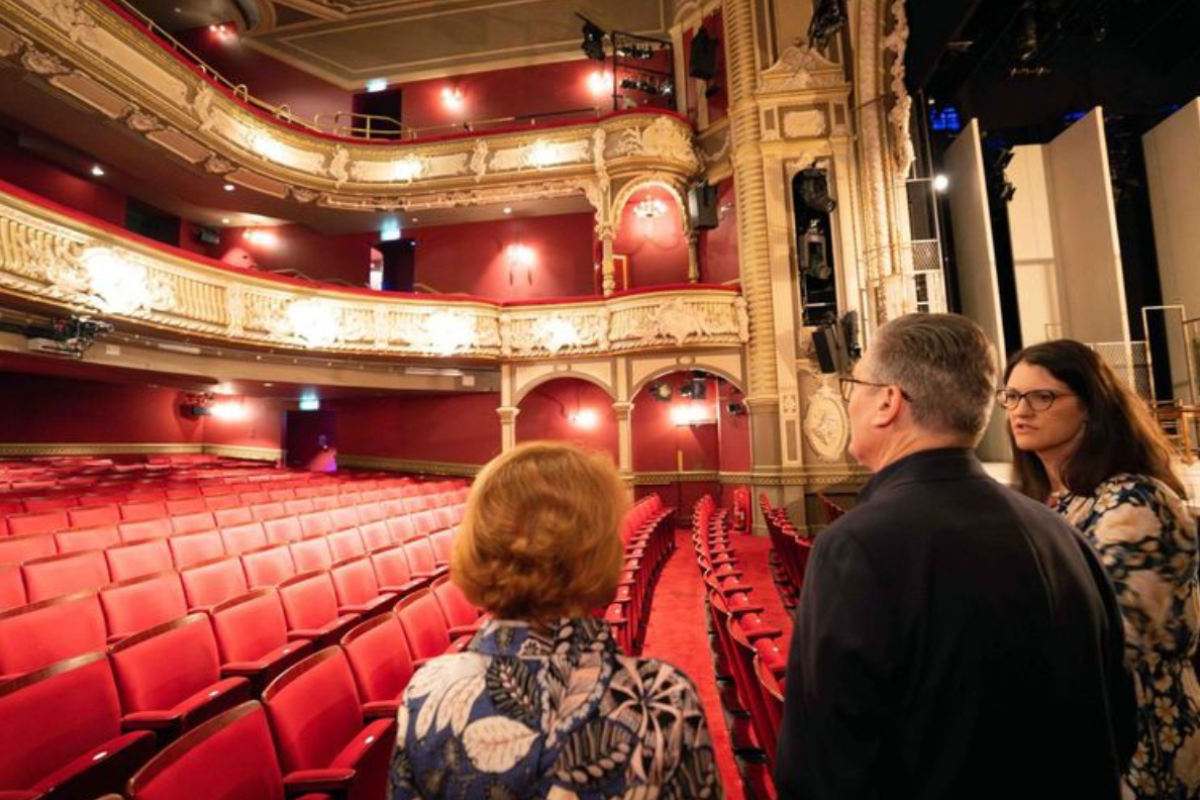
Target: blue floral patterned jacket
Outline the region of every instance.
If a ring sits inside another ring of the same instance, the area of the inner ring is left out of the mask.
[[[663,662],[619,656],[607,624],[595,619],[563,619],[546,632],[512,621],[491,621],[475,637],[466,652],[436,658],[417,672],[406,690],[398,718],[398,740],[390,771],[390,800],[460,798],[487,800],[540,797],[556,800],[599,800],[603,798],[721,798],[722,794],[704,714],[693,685],[683,673]]]

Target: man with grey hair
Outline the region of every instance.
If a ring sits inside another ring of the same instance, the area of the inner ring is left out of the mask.
[[[1132,681],[1123,666],[1123,633],[1119,609],[1100,562],[1082,537],[1052,511],[989,478],[972,452],[988,422],[997,374],[995,351],[978,325],[956,314],[913,314],[881,326],[873,345],[842,383],[850,420],[850,454],[875,474],[862,490],[856,507],[820,534],[808,567],[790,649],[775,779],[780,799],[839,800],[898,798],[917,800],[1118,799],[1119,779],[1136,741]]]

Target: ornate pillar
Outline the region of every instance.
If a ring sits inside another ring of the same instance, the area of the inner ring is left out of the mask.
[[[616,419],[618,430],[618,469],[621,475],[627,482],[631,482],[633,477],[632,460],[632,436],[631,417],[634,406],[633,402],[614,402],[612,405]]]
[[[616,231],[612,225],[605,224],[597,226],[597,233],[602,246],[602,292],[605,297],[611,296],[615,290],[614,244],[616,236]]]
[[[502,448],[502,452],[506,452],[514,448],[516,444],[516,429],[515,425],[517,416],[520,412],[520,408],[514,407],[503,406],[497,409],[501,424]]]

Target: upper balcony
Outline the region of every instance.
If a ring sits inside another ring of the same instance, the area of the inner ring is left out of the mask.
[[[370,211],[412,210],[510,202],[522,199],[584,195],[604,218],[613,186],[647,173],[680,186],[701,170],[689,122],[672,112],[642,109],[514,127],[503,126],[431,136],[410,141],[368,141],[326,133],[283,112],[254,103],[246,92],[228,87],[149,30],[143,23],[107,0],[10,0],[0,24],[0,56],[38,85],[124,129],[189,165],[192,171],[215,182],[229,182],[269,197],[335,209]]]

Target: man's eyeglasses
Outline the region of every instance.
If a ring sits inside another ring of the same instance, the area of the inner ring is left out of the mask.
[[[845,401],[849,401],[855,385],[860,385],[881,388],[885,388],[894,384],[879,383],[861,380],[850,376],[839,376],[839,382],[841,394]],[[911,396],[901,388],[897,386],[900,391],[901,396],[908,402],[912,402]]]
[[[996,392],[995,396],[998,403],[1007,410],[1017,410],[1022,400],[1026,401],[1031,409],[1035,411],[1045,411],[1052,407],[1055,401],[1061,397],[1077,396],[1073,393],[1050,390],[1031,390],[1027,392],[1020,392],[1010,389],[1001,389]]]

